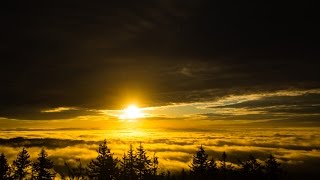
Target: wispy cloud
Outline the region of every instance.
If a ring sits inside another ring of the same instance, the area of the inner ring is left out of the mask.
[[[72,107],[57,107],[55,108],[48,109],[42,110],[40,111],[43,113],[51,113],[60,112],[74,110],[78,110],[78,108]]]

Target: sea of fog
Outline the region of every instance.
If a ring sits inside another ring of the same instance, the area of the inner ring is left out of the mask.
[[[318,174],[317,170],[320,165],[320,128],[249,128],[225,127],[208,130],[186,129],[167,130],[161,129],[129,129],[95,130],[71,129],[34,129],[0,130],[0,152],[4,153],[11,163],[21,148],[25,146],[34,160],[42,147],[46,148],[50,158],[53,160],[57,169],[63,168],[65,161],[72,165],[76,165],[80,160],[84,165],[97,155],[96,150],[98,146],[98,141],[105,139],[108,141],[108,145],[115,157],[120,157],[128,150],[130,143],[136,148],[140,142],[148,152],[150,157],[156,154],[159,158],[159,162],[161,171],[169,170],[173,172],[179,171],[184,168],[186,170],[192,159],[192,155],[196,152],[200,145],[203,145],[210,158],[213,157],[218,161],[223,151],[227,153],[228,161],[236,166],[239,160],[245,161],[250,153],[259,160],[265,160],[270,154],[274,155],[286,170],[290,173],[301,173]]]

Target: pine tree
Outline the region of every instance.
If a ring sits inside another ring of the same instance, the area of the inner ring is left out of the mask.
[[[33,163],[33,179],[38,180],[49,180],[54,178],[55,177],[55,173],[53,171],[53,163],[52,161],[48,159],[48,155],[44,149],[43,148],[40,152],[36,162]]]
[[[187,171],[186,173],[184,169],[183,168],[180,174],[180,179],[182,180],[186,180],[188,176]]]
[[[5,180],[10,179],[10,168],[7,160],[4,154],[2,152],[0,155],[0,178],[1,180]]]
[[[227,177],[227,170],[228,170],[226,162],[227,156],[226,152],[224,151],[221,156],[220,163],[220,169],[222,174],[221,175],[225,180]]]
[[[249,157],[249,159],[245,162],[244,163],[240,162],[241,168],[242,174],[243,172],[244,177],[249,178],[257,178],[262,177],[262,172],[263,166],[259,163],[255,157],[250,154]]]
[[[137,175],[136,174],[135,167],[136,169],[136,156],[134,152],[132,144],[130,144],[130,147],[128,153],[127,166],[129,171],[130,177],[130,179],[134,179]]]
[[[128,164],[128,157],[124,152],[124,155],[122,157],[122,161],[120,163],[120,179],[127,180],[125,179],[130,179],[130,172]]]
[[[265,165],[266,175],[268,179],[276,180],[281,178],[280,175],[281,177],[282,169],[280,167],[280,163],[277,162],[275,158],[271,153],[270,155],[266,161],[265,160]]]
[[[170,180],[172,178],[171,173],[168,169],[166,174],[165,172],[165,180]]]
[[[147,155],[146,152],[143,147],[141,143],[137,149],[136,160],[136,165],[137,175],[139,180],[144,179],[147,177],[149,177],[151,174],[151,161]]]
[[[14,175],[15,179],[17,179],[21,180],[26,178],[30,173],[31,163],[30,156],[28,152],[24,147],[22,150],[22,151],[19,152],[17,156],[17,159],[13,162],[14,170]]]
[[[227,156],[225,152],[224,151],[221,157],[221,169],[224,171],[226,171],[227,168],[226,163]]]
[[[198,177],[204,176],[206,173],[208,165],[208,155],[206,154],[204,149],[201,144],[199,151],[198,150],[194,156],[193,154],[193,159],[191,164],[190,167],[191,168],[190,171],[191,175]]]
[[[137,166],[136,159],[137,161],[136,155],[133,148],[132,144],[131,143],[128,151],[126,155],[125,153],[120,164],[121,166],[121,179],[128,180],[134,180],[138,178],[137,176],[137,172],[136,168]]]
[[[159,163],[158,158],[155,153],[154,154],[151,161],[151,174],[153,177],[157,176],[158,172],[158,165]]]
[[[211,178],[216,176],[217,172],[218,168],[217,170],[217,165],[214,159],[215,158],[210,158],[212,159],[208,161],[207,169],[209,177],[211,177]]]
[[[107,142],[105,139],[99,146],[98,151],[97,149],[98,154],[97,158],[91,161],[88,165],[88,174],[90,179],[105,180],[112,180],[117,178],[118,176],[118,170],[119,172],[117,165],[118,160],[113,158],[113,154],[111,153],[109,148],[107,146]]]

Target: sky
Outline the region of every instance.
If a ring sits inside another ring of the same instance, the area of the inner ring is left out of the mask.
[[[272,124],[294,126],[318,126],[320,97],[318,52],[316,21],[310,4],[293,2],[287,3],[226,1],[218,2],[207,0],[194,1],[190,0],[126,1],[89,2],[81,1],[55,1],[51,2],[35,1],[12,1],[4,3],[1,12],[1,58],[0,75],[1,79],[0,98],[0,106],[1,128],[36,126],[47,120],[53,127],[53,121],[61,120],[61,125],[67,121],[78,119],[97,120],[110,121],[109,126],[113,126],[118,118],[113,112],[121,110],[132,104],[146,109],[146,120],[200,120],[230,123],[267,121]]]

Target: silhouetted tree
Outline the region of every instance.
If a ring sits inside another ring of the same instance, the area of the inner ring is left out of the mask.
[[[182,170],[180,174],[180,178],[178,179],[182,180],[186,180],[188,176],[187,172],[183,169]]]
[[[88,165],[88,175],[90,179],[105,180],[112,180],[117,178],[118,176],[118,170],[119,172],[117,165],[118,160],[113,158],[113,154],[111,153],[109,148],[107,146],[107,142],[105,139],[99,146],[98,151],[97,149],[98,154],[97,158],[91,161]]]
[[[121,179],[123,179],[128,180],[126,179],[132,180],[137,179],[136,164],[136,156],[134,151],[133,148],[132,144],[130,144],[130,147],[127,153],[127,155],[125,154],[123,155],[122,160],[120,164],[121,168],[121,172],[120,173]]]
[[[227,175],[228,176],[230,172],[229,171],[229,166],[228,168],[226,161],[227,163],[227,155],[225,151],[224,151],[221,156],[220,163],[219,171],[219,175],[221,179],[227,179]],[[230,168],[231,170],[231,167]]]
[[[221,162],[220,160],[221,164],[221,170],[225,172],[227,169],[226,162],[227,156],[225,152],[224,151],[221,157]]]
[[[135,152],[131,144],[130,147],[127,153],[128,154],[124,154],[120,163],[120,178],[123,179],[137,180],[144,179],[153,179],[160,178],[160,175],[158,175],[158,157],[154,154],[152,158],[149,158],[149,156],[147,156],[147,152],[144,148],[140,142],[140,144],[136,150]]]
[[[147,155],[146,152],[141,143],[137,149],[136,158],[136,165],[137,175],[139,180],[144,179],[145,179],[151,175],[151,169],[152,165],[151,161]]]
[[[214,159],[215,158],[210,158],[212,159],[208,161],[207,165],[207,169],[208,173],[207,171],[209,177],[212,178],[216,177],[217,173],[218,170],[217,165]]]
[[[208,156],[205,152],[204,147],[203,149],[202,144],[199,149],[193,157],[191,165],[189,165],[190,169],[191,176],[192,175],[198,177],[204,176],[206,173],[208,165]]]
[[[250,154],[249,157],[249,158],[246,162],[242,162],[240,161],[241,170],[241,174],[247,179],[258,179],[263,177],[262,170],[263,170],[263,166],[259,163],[255,157]]]
[[[38,157],[36,162],[33,163],[33,175],[32,173],[33,179],[38,180],[49,180],[54,178],[55,176],[55,174],[53,170],[53,163],[52,161],[48,159],[48,155],[44,149],[41,149],[41,150]]]
[[[2,152],[0,155],[0,179],[2,180],[6,180],[11,178],[10,173],[10,167],[6,158],[4,154]]]
[[[13,161],[14,171],[14,178],[17,179],[21,180],[26,178],[30,173],[30,170],[32,163],[30,159],[29,160],[30,156],[28,152],[24,147],[18,154],[17,157],[17,159]]]
[[[271,153],[270,156],[266,159],[265,163],[265,167],[266,175],[267,179],[274,180],[280,179],[281,177],[282,169],[280,167],[280,163],[277,162],[275,158]]]
[[[128,168],[126,167],[128,167],[127,160],[127,156],[124,152],[124,155],[122,157],[122,161],[120,161],[120,179],[126,180],[124,179],[130,179],[129,174]]]
[[[165,172],[164,178],[165,176],[165,180],[170,180],[172,176],[171,177],[171,173],[168,169],[166,174]]]
[[[153,177],[157,176],[158,172],[158,165],[159,163],[158,158],[155,153],[154,154],[151,160],[151,176],[153,176]]]

